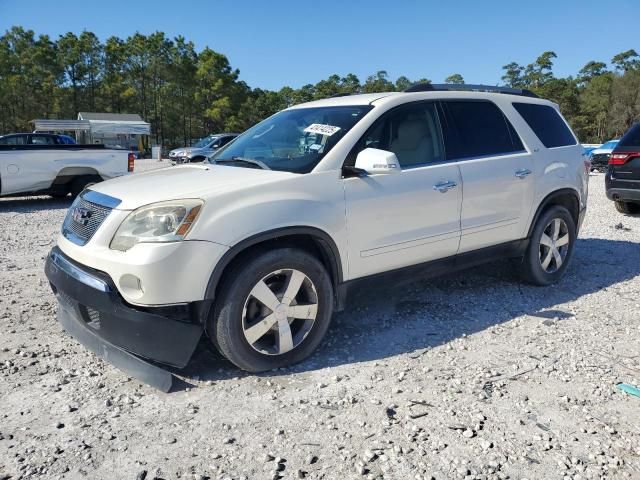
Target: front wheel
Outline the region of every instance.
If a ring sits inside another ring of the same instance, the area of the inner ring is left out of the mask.
[[[529,283],[540,286],[550,285],[560,280],[564,274],[571,258],[576,240],[576,228],[574,219],[566,208],[556,205],[545,211],[538,220],[535,226],[522,262],[522,278]]]
[[[320,261],[309,253],[295,248],[279,248],[269,251],[249,254],[228,271],[208,327],[208,333],[222,354],[238,367],[251,372],[260,372],[294,364],[307,358],[321,342],[328,328],[333,311],[333,289],[329,275]]]

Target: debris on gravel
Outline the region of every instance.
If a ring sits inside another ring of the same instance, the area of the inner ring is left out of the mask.
[[[567,276],[558,284],[540,289],[519,283],[511,262],[500,262],[437,279],[356,292],[345,311],[336,315],[324,343],[313,357],[299,365],[253,376],[234,367],[203,342],[188,368],[181,373],[184,386],[169,394],[161,394],[95,357],[63,331],[55,319],[57,304],[43,273],[44,259],[55,240],[69,202],[39,197],[0,200],[0,478],[109,479],[376,479],[561,479],[640,478],[640,448],[639,399],[615,387],[621,383],[636,388],[640,382],[640,217],[621,215],[604,195],[603,174],[592,175],[588,211]]]

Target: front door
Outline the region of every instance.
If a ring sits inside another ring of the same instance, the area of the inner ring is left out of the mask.
[[[462,196],[462,180],[457,165],[445,162],[437,109],[433,102],[419,102],[395,108],[380,118],[368,131],[355,149],[376,148],[395,153],[402,169],[400,173],[349,178],[344,179],[348,236],[349,264],[349,278],[352,279],[455,255],[459,246]]]

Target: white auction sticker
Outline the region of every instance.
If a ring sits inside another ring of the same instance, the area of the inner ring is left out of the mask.
[[[342,128],[340,127],[323,124],[311,124],[303,130],[307,133],[312,133],[324,135],[331,136],[338,132]]]

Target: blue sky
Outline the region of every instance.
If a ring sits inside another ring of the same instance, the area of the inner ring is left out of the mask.
[[[17,25],[55,37],[68,31],[79,33],[84,29],[92,31],[103,40],[112,35],[126,37],[137,31],[148,34],[159,29],[171,37],[182,35],[193,41],[198,49],[208,46],[226,55],[251,87],[278,89],[286,84],[295,87],[316,82],[332,74],[356,73],[362,81],[377,70],[386,70],[392,79],[403,74],[414,80],[423,77],[439,82],[452,73],[461,73],[468,83],[494,84],[500,81],[502,66],[510,62],[529,63],[545,50],[554,50],[558,55],[554,71],[559,76],[574,74],[589,60],[609,61],[614,54],[633,48],[640,51],[638,36],[621,28],[625,21],[640,18],[640,0],[529,0],[525,2],[496,0],[473,1],[363,0],[266,0],[254,1],[202,0],[184,1],[102,0],[0,0],[0,32]]]

